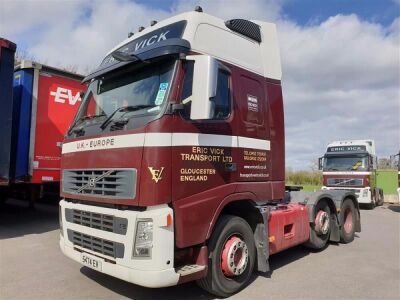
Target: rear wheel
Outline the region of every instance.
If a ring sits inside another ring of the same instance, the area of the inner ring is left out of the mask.
[[[311,225],[310,232],[310,240],[304,245],[310,248],[318,250],[325,248],[329,239],[330,235],[331,227],[330,221],[331,217],[330,210],[328,204],[324,201],[320,201],[316,206],[314,212],[314,224]]]
[[[340,239],[342,243],[349,243],[353,241],[354,240],[355,232],[355,228],[356,212],[354,204],[352,200],[350,199],[345,199],[341,208],[340,214],[339,217],[341,226],[340,235]]]
[[[377,195],[379,200],[377,205],[380,206],[382,206],[384,203],[384,195],[382,190],[378,190]]]
[[[198,285],[210,293],[220,297],[227,297],[243,289],[248,283],[253,271],[255,262],[255,255],[256,251],[254,243],[253,231],[245,220],[239,217],[228,215],[224,215],[217,223],[209,241],[208,245],[210,253],[209,252],[208,272],[206,277],[197,281]]]

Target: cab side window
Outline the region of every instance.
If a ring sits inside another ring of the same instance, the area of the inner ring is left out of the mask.
[[[219,69],[218,73],[217,84],[217,89],[216,96],[210,100],[214,102],[214,111],[213,115],[212,120],[222,120],[228,118],[230,114],[231,110],[230,82],[230,73],[222,69]],[[184,109],[181,113],[182,117],[186,119],[190,119],[190,115],[191,103],[189,100],[186,104],[184,100],[188,98],[192,95],[193,76],[193,72],[194,62],[187,62],[185,65],[185,76],[182,88],[182,93],[181,95],[182,103],[184,103]]]

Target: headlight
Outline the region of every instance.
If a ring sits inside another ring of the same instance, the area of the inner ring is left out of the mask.
[[[368,195],[368,189],[364,189],[363,192],[362,196],[365,197],[369,196]]]
[[[143,220],[138,220],[136,226],[136,232],[134,248],[133,255],[135,257],[151,257],[151,250],[153,246],[153,220],[151,219],[141,219]]]
[[[62,216],[62,209],[60,204],[59,207],[59,221],[60,233],[62,237],[63,235],[63,231]]]

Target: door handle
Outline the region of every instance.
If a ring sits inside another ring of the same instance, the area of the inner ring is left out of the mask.
[[[228,172],[235,172],[237,169],[237,164],[235,163],[225,163],[225,171]]]

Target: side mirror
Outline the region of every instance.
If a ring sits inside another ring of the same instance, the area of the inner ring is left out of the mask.
[[[191,107],[190,118],[193,120],[198,120],[211,119],[214,113],[214,102],[209,99],[216,97],[218,68],[218,63],[216,59],[207,55],[194,55],[190,56],[186,56],[186,59],[194,61],[193,78],[192,95],[183,101],[184,103],[191,101]]]
[[[321,170],[323,169],[323,157],[320,157],[318,160],[318,169]]]

